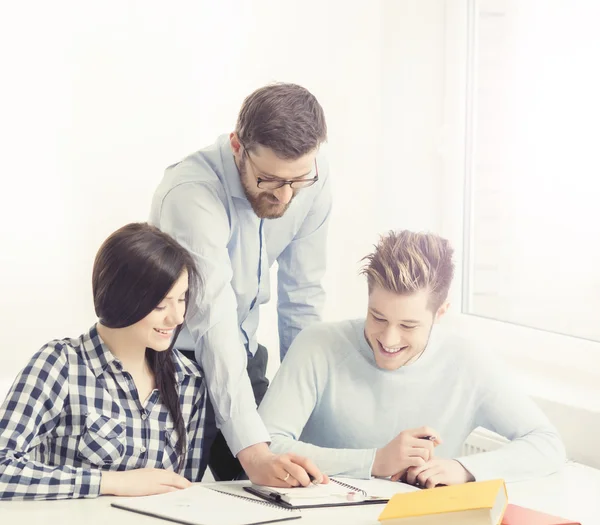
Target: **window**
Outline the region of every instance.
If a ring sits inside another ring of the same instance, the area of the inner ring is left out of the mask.
[[[483,0],[468,4],[472,20],[469,40],[465,140],[465,170],[466,174],[462,308],[464,313],[600,342],[600,31],[596,28],[600,14],[600,4],[592,0]]]

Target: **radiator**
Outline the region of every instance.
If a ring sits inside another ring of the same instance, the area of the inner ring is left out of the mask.
[[[466,456],[469,455],[495,450],[499,448],[509,441],[505,438],[488,430],[481,428],[476,428],[469,436],[464,443],[462,449],[462,455]]]

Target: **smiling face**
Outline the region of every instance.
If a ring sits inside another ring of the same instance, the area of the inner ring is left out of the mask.
[[[156,351],[165,351],[169,348],[175,329],[183,323],[186,306],[186,294],[188,290],[188,273],[184,270],[163,300],[145,317],[133,325],[122,329],[127,331],[130,340],[134,340],[140,346],[144,348],[150,348]]]
[[[433,324],[438,321],[447,310],[448,304],[444,303],[434,314],[429,306],[430,294],[428,290],[422,289],[412,294],[402,295],[387,290],[376,284],[369,295],[368,311],[365,326],[365,337],[373,352],[376,364],[379,368],[387,370],[395,370],[416,361],[426,348]]]

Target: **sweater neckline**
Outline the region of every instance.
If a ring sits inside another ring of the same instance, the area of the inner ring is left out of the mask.
[[[440,345],[441,335],[439,325],[434,323],[426,348],[419,358],[414,362],[408,365],[403,366],[395,370],[386,370],[379,367],[376,363],[373,351],[366,340],[364,332],[365,324],[365,319],[358,319],[353,322],[354,331],[358,342],[357,346],[362,357],[373,367],[383,373],[393,375],[406,375],[420,370],[428,364],[436,353]]]

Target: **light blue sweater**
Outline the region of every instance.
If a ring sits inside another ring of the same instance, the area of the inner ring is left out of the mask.
[[[557,471],[565,461],[564,446],[556,431],[533,401],[518,391],[507,372],[493,356],[474,348],[464,339],[448,333],[439,325],[435,326],[426,350],[416,362],[391,372],[376,367],[373,354],[364,337],[364,320],[316,324],[300,333],[294,341],[258,410],[272,437],[271,449],[276,453],[291,452],[311,458],[325,474],[364,478],[370,477],[376,449],[384,446],[402,431],[427,425],[438,431],[444,443],[434,450],[437,457],[458,459],[479,480],[497,478],[513,481],[544,475]],[[507,437],[512,442],[495,451],[461,457],[463,440],[479,425]]]

